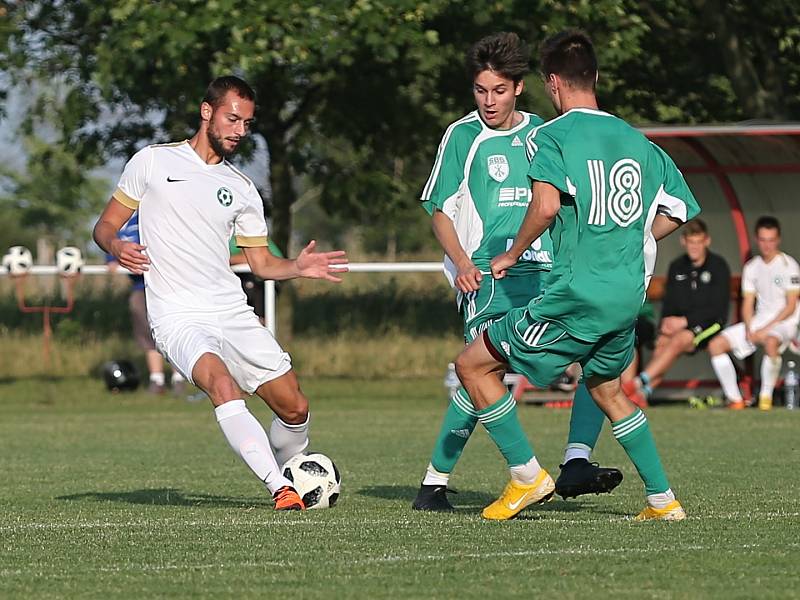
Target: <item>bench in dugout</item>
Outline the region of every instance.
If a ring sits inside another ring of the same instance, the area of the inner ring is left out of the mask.
[[[666,375],[665,379],[655,391],[652,400],[656,402],[667,401],[684,401],[691,396],[722,396],[720,387],[712,370],[707,352],[701,350],[695,354],[681,356]],[[570,407],[574,392],[567,392],[548,388],[544,389],[536,387],[527,381],[524,376],[514,373],[507,373],[504,380],[516,400],[528,404],[543,404],[554,407]],[[753,393],[757,390],[753,375],[754,365],[761,359],[753,356],[744,361],[740,373],[739,383],[745,399],[752,398]],[[730,281],[731,313],[728,324],[739,322],[740,318],[741,298],[741,275],[733,275]],[[666,280],[665,276],[653,276],[647,295],[650,302],[659,303],[664,296]],[[641,346],[637,348],[640,358],[640,365],[646,365],[651,355],[651,350]],[[797,361],[800,354],[800,339],[796,339],[785,354],[794,354]],[[780,378],[775,389],[780,389],[783,383]]]

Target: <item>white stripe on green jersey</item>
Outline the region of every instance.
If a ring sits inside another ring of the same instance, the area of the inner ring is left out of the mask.
[[[421,196],[423,206],[431,215],[439,209],[453,221],[461,246],[479,269],[488,270],[492,258],[506,251],[515,237],[525,215],[530,199],[530,185],[527,175],[529,164],[523,141],[530,130],[543,122],[538,116],[522,112],[522,121],[512,128],[503,130],[493,129],[485,125],[476,110],[449,125],[442,138],[432,170]],[[552,266],[552,243],[547,232],[532,244],[508,274],[514,275],[535,270],[549,270]],[[449,258],[445,257],[446,272],[452,284],[457,271]]]

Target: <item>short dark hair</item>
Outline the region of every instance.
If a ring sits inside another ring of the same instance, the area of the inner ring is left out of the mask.
[[[530,51],[526,44],[521,40],[517,34],[509,32],[500,32],[482,38],[469,49],[466,56],[466,65],[468,73],[473,80],[483,71],[490,70],[507,79],[511,80],[517,85],[530,70]]]
[[[202,101],[209,104],[215,109],[221,104],[227,92],[233,91],[241,98],[255,102],[256,96],[254,89],[246,82],[241,78],[231,75],[226,75],[214,79],[209,85]]]
[[[754,230],[756,235],[760,229],[773,229],[777,230],[778,234],[781,235],[781,229],[779,221],[773,216],[766,215],[758,218]]]
[[[558,33],[546,39],[542,44],[540,51],[540,67],[543,77],[548,78],[550,74],[555,74],[576,87],[583,89],[595,89],[598,70],[598,64],[592,41],[585,32],[574,29],[569,29]]]
[[[683,237],[686,237],[694,235],[708,235],[708,229],[706,223],[702,219],[696,218],[686,223],[682,230]]]

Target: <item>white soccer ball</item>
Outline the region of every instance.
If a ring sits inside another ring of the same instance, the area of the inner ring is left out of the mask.
[[[307,455],[299,454],[288,460],[283,467],[283,475],[292,482],[296,490],[303,500],[307,509],[327,508],[335,505],[340,493],[341,481],[339,472],[332,460],[323,454],[316,453]]]
[[[33,264],[33,259],[30,250],[23,246],[12,246],[4,256],[2,260],[2,264],[8,271],[12,275],[23,275],[29,272]]]
[[[84,263],[81,252],[77,247],[67,246],[59,250],[56,255],[56,265],[60,275],[77,275]]]

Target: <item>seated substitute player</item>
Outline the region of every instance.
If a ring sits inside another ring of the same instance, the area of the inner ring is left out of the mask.
[[[512,478],[499,498],[483,510],[483,518],[501,520],[512,518],[527,506],[551,498],[555,485],[548,473],[540,466],[519,421],[513,398],[495,375],[509,365],[539,387],[548,384],[572,362],[580,362],[590,394],[612,423],[613,434],[624,448],[646,485],[647,506],[636,519],[681,520],[686,514],[669,486],[645,415],[621,392],[619,376],[633,358],[635,323],[655,261],[656,242],[699,213],[699,207],[674,163],[663,151],[622,120],[598,109],[594,90],[598,74],[596,56],[590,39],[580,31],[564,31],[546,40],[540,54],[546,92],[560,116],[532,130],[526,141],[531,157],[529,176],[533,184],[533,197],[518,235],[509,249],[492,261],[493,276],[502,278],[526,248],[550,226],[554,246],[554,269],[543,295],[495,322],[459,355],[456,370],[475,406],[478,418],[508,463]]]
[[[623,390],[630,399],[639,406],[646,406],[653,389],[660,384],[665,374],[681,354],[695,352],[706,347],[713,337],[720,332],[726,323],[730,305],[730,270],[725,260],[720,256],[709,251],[711,241],[706,224],[700,219],[693,219],[682,228],[680,239],[686,253],[673,261],[669,266],[666,282],[666,290],[662,306],[662,315],[653,355],[646,367],[639,375],[623,385]]]
[[[773,390],[780,372],[782,362],[781,355],[795,335],[800,321],[800,307],[797,302],[800,291],[800,269],[795,259],[780,251],[781,233],[779,221],[771,216],[761,216],[755,226],[756,241],[760,255],[747,262],[743,268],[741,286],[743,299],[741,309],[742,321],[723,330],[721,335],[713,339],[709,345],[712,365],[723,389],[729,408],[736,410],[746,407],[738,386],[735,367],[728,353],[732,352],[740,360],[752,355],[759,345],[765,350],[761,365],[761,388],[759,394],[759,409],[771,410]]]
[[[308,402],[299,386],[289,358],[247,304],[239,280],[229,267],[228,241],[233,233],[255,275],[279,280],[297,277],[319,278],[338,283],[337,273],[345,270],[345,252],[318,253],[312,240],[294,261],[275,257],[267,250],[267,230],[261,198],[252,182],[228,161],[248,132],[255,110],[255,92],[245,81],[227,75],[212,81],[200,106],[200,128],[189,141],[149,146],[136,153],[126,165],[118,186],[95,227],[93,236],[99,245],[133,273],[144,274],[149,320],[157,347],[183,375],[209,395],[219,425],[229,444],[273,495],[276,510],[302,510],[305,506],[289,480],[282,476],[279,465],[308,445]],[[268,435],[246,406],[243,394],[257,393],[276,414]],[[116,233],[138,207],[141,244],[119,240]]]
[[[542,281],[552,268],[552,243],[547,230],[525,250],[503,280],[491,278],[490,260],[512,243],[530,201],[530,188],[527,176],[529,164],[523,142],[528,132],[544,122],[538,116],[517,110],[516,101],[523,89],[523,77],[528,71],[529,51],[516,34],[502,32],[483,38],[472,46],[467,54],[466,66],[473,83],[473,92],[477,108],[448,127],[444,135],[429,179],[422,193],[423,208],[432,216],[433,229],[446,254],[445,265],[448,279],[457,291],[457,303],[464,320],[464,337],[467,344],[481,335],[488,325],[515,307],[524,306],[543,289]],[[449,404],[427,471],[412,506],[416,510],[453,511],[446,495],[449,478],[478,420],[477,413],[464,389],[460,388]],[[573,413],[586,450],[582,450],[581,459],[570,462],[572,479],[570,491],[581,493],[610,491],[622,480],[619,470],[600,468],[587,460],[601,430],[604,416],[584,389]]]

